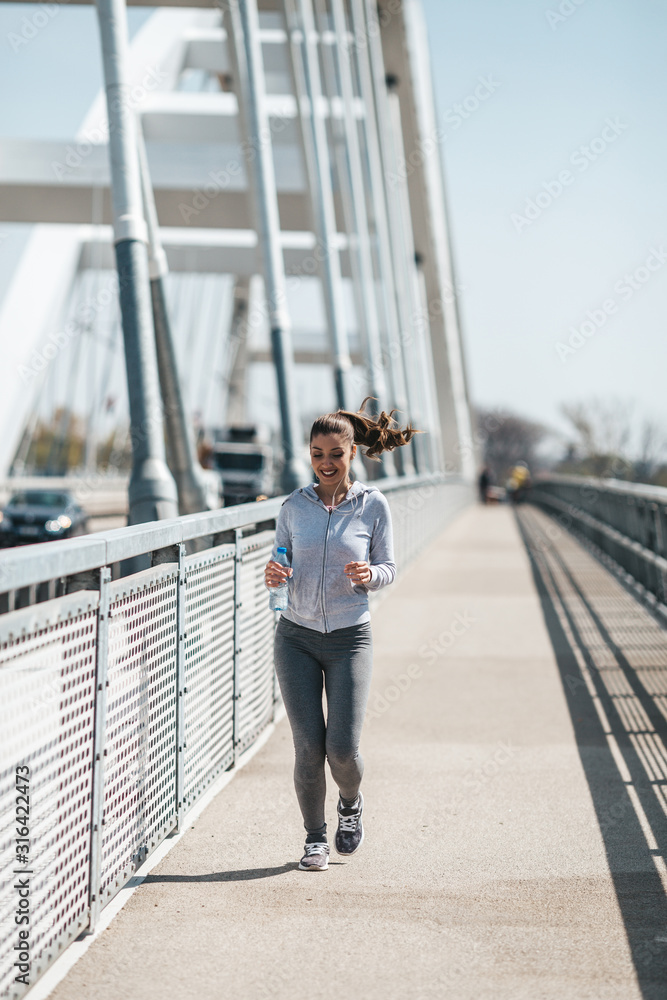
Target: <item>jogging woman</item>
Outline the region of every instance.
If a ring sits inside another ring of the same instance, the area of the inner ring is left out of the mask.
[[[296,490],[285,499],[278,518],[274,549],[265,569],[266,587],[276,587],[288,579],[289,601],[275,631],[275,666],[294,741],[295,753],[294,782],[307,836],[299,869],[318,872],[328,868],[329,850],[325,817],[325,757],[339,790],[338,825],[334,841],[337,853],[346,856],[354,854],[363,841],[361,780],[364,766],[358,748],[371,681],[372,645],[368,593],[391,583],[395,576],[391,522],[387,500],[376,487],[352,480],[350,470],[359,444],[371,459],[408,442],[416,431],[410,426],[401,431],[384,411],[375,419],[364,414],[365,399],[358,412],[340,410],[316,419],[310,433],[310,460],[318,482]],[[286,548],[290,569],[275,561],[279,545]],[[325,721],[322,704],[323,683],[326,691],[327,715]]]

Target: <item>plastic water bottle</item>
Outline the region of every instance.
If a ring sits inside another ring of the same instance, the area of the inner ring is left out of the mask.
[[[271,610],[277,610],[282,611],[286,609],[288,605],[288,585],[286,580],[284,583],[277,587],[270,588],[270,597],[269,604]],[[287,555],[287,551],[285,547],[278,547],[277,552],[276,562],[285,567],[289,567],[290,565]]]

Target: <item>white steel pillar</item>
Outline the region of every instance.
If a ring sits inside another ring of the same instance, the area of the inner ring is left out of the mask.
[[[374,232],[374,247],[377,260],[382,305],[390,345],[389,356],[390,363],[404,381],[409,416],[414,421],[414,409],[407,382],[405,360],[405,342],[410,340],[409,329],[402,324],[404,310],[400,301],[398,283],[392,251],[392,238],[388,218],[388,200],[378,118],[375,83],[369,54],[368,27],[364,7],[364,0],[350,0],[351,26],[353,39],[363,38],[366,44],[354,46],[360,91],[365,109],[363,124],[364,148],[365,187],[368,197],[368,209]],[[412,456],[417,457],[417,437],[410,446]],[[408,465],[414,467],[412,461]]]
[[[475,476],[476,457],[472,433],[470,407],[450,248],[441,159],[437,141],[440,134],[436,120],[429,54],[429,41],[420,0],[401,0],[400,9],[387,16],[388,0],[378,0],[381,28],[381,43],[386,70],[395,80],[395,90],[400,99],[402,141],[408,158],[402,161],[400,173],[407,181],[416,249],[423,261],[422,268],[428,303],[432,347],[438,393],[438,404],[446,470],[460,473],[470,482]]]
[[[132,434],[132,469],[128,491],[130,524],[175,516],[178,512],[176,485],[166,463],[163,432],[163,417],[159,388],[150,299],[146,224],[144,219],[136,139],[136,122],[129,98],[127,67],[127,24],[124,0],[96,0],[101,39],[109,128],[109,148],[112,188],[114,239],[118,276]]]
[[[184,407],[170,320],[166,302],[164,283],[168,270],[167,257],[161,243],[157,213],[148,164],[141,121],[137,121],[137,136],[142,192],[148,232],[149,268],[154,331],[159,375],[167,434],[168,455],[178,491],[180,515],[204,511],[207,507],[203,482],[199,474],[191,431],[188,427]]]
[[[287,308],[284,263],[279,238],[279,217],[269,118],[267,114],[262,56],[259,35],[259,21],[256,0],[226,0],[223,6],[223,15],[234,71],[235,85],[243,131],[252,153],[247,159],[248,178],[254,204],[258,239],[261,255],[281,419],[284,463],[282,478],[282,488],[289,492],[310,481],[302,456],[303,440],[298,415],[295,385],[291,322]]]
[[[342,0],[331,0],[333,26],[336,36],[337,69],[342,101],[343,123],[340,146],[342,153],[341,173],[349,172],[349,189],[353,228],[350,235],[362,301],[370,341],[378,346],[380,364],[387,370],[391,405],[401,411],[401,419],[412,419],[413,411],[408,398],[398,339],[398,329],[392,326],[385,314],[385,357],[382,352],[382,333],[378,306],[377,281],[372,254],[364,172],[359,139],[359,124],[354,110],[355,96],[349,50],[347,20]],[[407,448],[400,451],[400,469],[403,474],[414,474],[415,470],[412,460],[412,448]],[[320,32],[324,27],[326,0],[316,0],[320,8]],[[372,92],[364,109],[365,119],[374,116]],[[371,181],[369,176],[368,186],[373,187],[380,181],[377,177]],[[330,101],[334,93],[333,78],[329,90]]]
[[[299,115],[302,142],[315,231],[318,245],[318,260],[323,289],[328,329],[334,365],[334,377],[338,407],[348,410],[352,404],[349,395],[349,374],[351,367],[343,295],[339,251],[336,244],[337,230],[326,129],[321,113],[321,90],[317,47],[308,3],[301,0],[283,0],[282,4],[288,38],[288,51]]]
[[[398,173],[398,168],[403,159],[402,135],[400,129],[400,109],[397,96],[390,91],[387,95],[386,163],[396,180],[389,205],[392,234],[392,247],[396,262],[395,268],[401,279],[402,291],[401,298],[405,311],[404,328],[409,332],[403,343],[405,369],[411,396],[416,401],[415,420],[421,422],[416,426],[427,427],[432,437],[434,428],[427,423],[423,384],[428,375],[420,368],[423,356],[419,346],[419,339],[422,328],[422,306],[419,292],[414,239],[407,186]],[[428,466],[429,447],[423,436],[418,442],[420,471],[425,471]]]

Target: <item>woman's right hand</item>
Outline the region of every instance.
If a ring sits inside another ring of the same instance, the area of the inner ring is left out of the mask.
[[[266,566],[264,573],[266,586],[270,588],[279,586],[286,581],[286,579],[292,576],[292,568],[283,566],[275,561],[269,561]]]

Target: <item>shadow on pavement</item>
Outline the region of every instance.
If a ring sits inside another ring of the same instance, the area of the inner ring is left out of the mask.
[[[655,671],[659,691],[667,678],[667,633],[660,629],[657,642],[646,642],[646,612],[637,601],[636,624],[632,625],[632,601],[626,606],[609,580],[620,589],[621,584],[584,549],[573,559],[574,538],[562,530],[545,535],[546,515],[536,515],[533,508],[516,513],[519,530],[526,546],[548,633],[554,651],[582,765],[597,815],[612,878],[642,996],[647,1000],[667,999],[667,897],[653,858],[667,856],[667,818],[656,793],[664,795],[667,762],[654,755],[651,763],[638,752],[639,740],[652,740],[657,748],[667,743],[667,721],[631,664],[630,659]],[[594,602],[582,586],[583,578],[597,586]],[[627,624],[628,646],[618,641]],[[613,745],[617,745],[621,760],[614,759]],[[596,566],[603,576],[596,580]],[[606,715],[608,735],[602,721]],[[637,811],[633,798],[641,805]]]
[[[142,883],[186,883],[246,881],[277,876],[291,871],[298,870],[298,862],[293,862],[277,867],[240,870],[221,872],[210,872],[196,875],[180,874],[176,875],[164,874],[150,874],[146,876]]]

